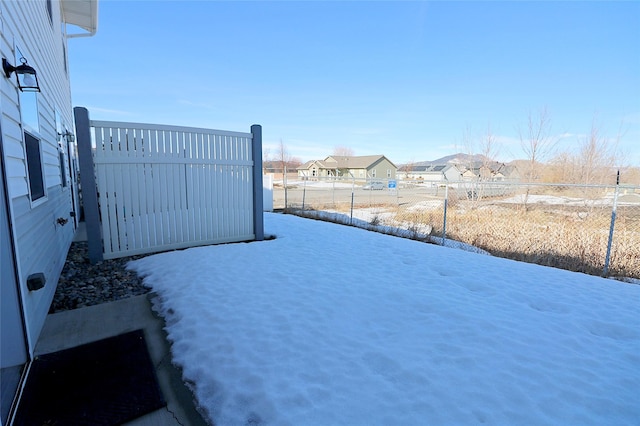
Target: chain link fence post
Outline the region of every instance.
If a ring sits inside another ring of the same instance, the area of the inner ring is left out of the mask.
[[[443,220],[442,245],[445,246],[446,236],[447,214],[448,200],[448,185],[449,184],[445,185],[445,190]]]
[[[611,250],[614,233],[615,222],[616,218],[617,208],[617,204],[619,192],[620,176],[620,172],[618,169],[616,180],[616,185],[614,195],[610,227],[607,248],[604,267],[603,272],[603,277],[607,276],[609,272],[609,267]]]
[[[288,209],[288,198],[287,179],[287,170],[286,166],[284,166],[283,171],[283,177],[284,197],[284,207],[285,213]]]

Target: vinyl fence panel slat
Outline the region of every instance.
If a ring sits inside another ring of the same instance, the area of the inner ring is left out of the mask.
[[[168,165],[167,170],[167,186],[169,202],[170,225],[169,236],[171,243],[174,244],[179,241],[177,232],[179,216],[180,215],[176,201],[176,195],[179,190],[176,181],[176,163]],[[169,140],[167,157],[168,157],[175,162],[176,157],[175,152],[177,148],[176,140],[177,136],[174,132],[165,131],[166,134]]]
[[[148,130],[142,130],[140,133],[140,140],[137,146],[136,158],[137,162],[135,170],[136,173],[132,177],[130,184],[133,188],[132,193],[136,207],[135,222],[140,238],[136,246],[135,250],[142,250],[150,244],[150,239],[149,230],[150,226],[149,215],[149,202],[148,185],[147,180],[150,172],[148,164],[146,162],[149,157],[149,153],[151,141],[151,137]]]
[[[105,259],[199,245],[245,240],[252,237],[253,231],[252,179],[251,134],[246,133],[146,124],[91,121],[96,142],[95,163],[103,230]]]
[[[154,165],[155,172],[153,185],[154,193],[154,209],[157,220],[156,227],[156,236],[159,244],[164,245],[168,244],[165,231],[167,219],[166,215],[165,204],[166,199],[165,195],[166,187],[166,162],[156,162]],[[165,159],[165,147],[164,132],[156,132],[156,150],[155,154],[158,159]]]
[[[102,230],[104,250],[111,252],[111,234],[109,231],[109,219],[107,197],[108,188],[107,187],[107,171],[105,166],[96,165],[96,179],[98,187],[98,196],[100,216],[102,220]],[[105,147],[104,132],[102,128],[94,128],[94,138],[96,142],[95,160],[97,160],[105,155]]]
[[[121,205],[121,218],[118,218],[126,225],[123,227],[124,235],[124,240],[126,245],[126,249],[131,248],[135,248],[136,243],[135,242],[136,238],[133,224],[132,205],[132,189],[130,184],[131,176],[131,169],[134,164],[122,164],[122,196],[120,197]],[[125,149],[121,153],[122,156],[128,158],[135,154],[135,135],[134,130],[128,129],[126,130],[127,136]]]
[[[170,223],[169,204],[167,183],[168,179],[168,173],[170,167],[168,163],[163,163],[160,167],[160,171],[158,175],[159,181],[159,186],[158,191],[160,199],[160,208],[162,223],[160,233],[161,231],[163,245],[171,245],[169,228],[170,230]],[[168,157],[167,150],[169,143],[167,134],[164,132],[158,132],[158,155],[165,159]]]
[[[126,226],[124,210],[125,208],[125,199],[126,197],[123,185],[123,172],[124,168],[122,164],[115,165],[114,188],[114,196],[113,201],[115,208],[115,215],[112,219],[116,223],[118,230],[117,229],[118,239],[117,250],[120,251],[126,250],[127,244]],[[126,157],[124,154],[127,148],[127,130],[121,127],[118,131],[117,144],[114,150],[114,157]]]
[[[155,193],[154,189],[155,181],[155,174],[158,173],[157,165],[150,163],[145,163],[145,174],[144,178],[146,199],[147,203],[147,218],[149,225],[149,247],[156,247],[161,245],[158,241],[157,228],[157,220],[155,206]],[[149,135],[149,161],[157,157],[158,145],[158,136],[157,132],[151,132]]]
[[[202,164],[193,164],[193,170],[194,174],[193,185],[194,195],[193,199],[194,211],[194,239],[199,242],[202,238],[202,228],[204,225],[202,215],[202,208],[201,203],[202,193],[200,184],[201,178],[201,174]],[[201,149],[202,143],[202,135],[198,133],[193,133],[192,136],[194,144],[194,160],[202,160],[202,155]]]

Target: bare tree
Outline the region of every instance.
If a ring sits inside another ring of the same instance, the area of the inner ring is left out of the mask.
[[[456,148],[457,152],[458,151],[462,150],[466,157],[462,162],[462,166],[468,170],[473,171],[475,167],[474,160],[475,162],[475,146],[469,125],[467,124],[463,132],[462,139],[462,145],[461,149]]]
[[[486,132],[481,139],[479,147],[482,160],[482,165],[479,171],[479,176],[481,181],[491,180],[493,176],[494,171],[492,166],[499,153],[497,138],[493,132],[489,123]]]
[[[271,161],[275,168],[281,170],[282,176],[284,181],[286,171],[291,170],[295,171],[302,163],[301,159],[290,154],[290,153],[287,147],[284,143],[282,139],[280,139],[279,145],[278,145]]]
[[[619,167],[617,149],[620,133],[615,139],[603,136],[594,118],[589,134],[578,139],[577,151],[573,152],[560,152],[551,161],[554,170],[553,177],[563,182],[588,185],[611,183],[615,182],[615,170]]]
[[[491,180],[494,175],[494,164],[499,151],[497,139],[489,124],[485,133],[481,136],[477,138],[472,137],[470,129],[468,126],[464,130],[462,143],[467,154],[466,164],[464,166],[468,169],[463,173],[472,172],[475,176],[475,178],[466,182],[465,186],[467,198],[478,201],[482,198],[485,186],[481,183]]]
[[[557,142],[557,138],[551,137],[551,120],[547,108],[543,107],[535,116],[532,112],[529,112],[525,129],[518,125],[518,130],[521,147],[526,157],[523,167],[522,173],[525,181],[530,183],[541,180],[544,163],[549,157]],[[523,202],[524,208],[527,209],[527,205],[532,187],[527,186],[525,192]]]
[[[416,161],[414,157],[412,157],[407,163],[400,166],[399,171],[403,172],[406,180],[407,179],[408,179],[410,173],[412,173],[416,163]]]
[[[526,156],[527,163],[526,168],[523,172],[524,177],[529,183],[540,179],[543,163],[547,161],[557,143],[558,139],[551,136],[551,120],[547,108],[544,107],[535,115],[530,112],[528,116],[526,127],[524,131],[519,125],[518,130],[521,147]]]
[[[266,146],[263,150],[263,160],[262,158],[263,166],[263,173],[268,173],[270,166],[271,168],[272,162],[271,153],[271,149],[267,147]]]
[[[289,162],[291,161],[292,157],[282,139],[281,138],[275,154],[275,161],[279,166],[282,172],[282,177],[284,181],[285,178],[286,170]]]
[[[354,150],[351,148],[343,146],[336,146],[333,151],[332,156],[345,157],[350,157],[354,156]]]
[[[601,135],[599,129],[594,120],[589,135],[581,141],[576,159],[578,176],[577,177],[577,183],[594,184],[602,184],[606,182],[607,176],[612,174],[616,164],[616,158],[617,138],[613,143],[605,137]]]

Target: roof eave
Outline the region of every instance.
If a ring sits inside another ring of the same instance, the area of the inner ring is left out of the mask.
[[[67,34],[67,38],[92,36],[96,34],[98,23],[98,0],[61,0],[63,16],[63,21],[67,24],[74,25],[87,31],[87,33],[71,34]]]

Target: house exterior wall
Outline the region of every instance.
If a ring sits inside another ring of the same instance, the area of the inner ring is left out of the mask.
[[[17,48],[36,71],[41,92],[36,94],[38,127],[31,132],[40,142],[42,169],[45,196],[32,203],[30,195],[24,136],[25,128],[20,106],[21,96],[16,84],[15,73],[9,78],[0,77],[0,114],[7,188],[9,199],[10,220],[14,235],[15,253],[30,351],[32,353],[50,306],[65,259],[74,234],[74,222],[70,214],[72,210],[71,185],[63,186],[62,175],[70,176],[68,160],[61,162],[58,140],[58,129],[73,129],[70,87],[66,54],[67,45],[61,15],[60,2],[52,0],[51,19],[45,1],[1,1],[0,3],[0,49],[2,56],[14,65],[19,64],[16,54]],[[44,288],[30,292],[26,285],[29,275],[42,272],[47,280]],[[56,222],[58,217],[68,221],[64,226]],[[64,152],[66,158],[67,143],[63,140]]]
[[[352,175],[354,179],[360,180],[363,180],[367,178],[367,170],[362,168],[352,168],[347,171],[345,175],[347,178],[351,178]]]
[[[421,174],[420,175],[425,182],[443,182],[447,179],[445,179],[445,174],[441,172],[425,172]]]
[[[396,179],[397,167],[393,164],[385,157],[375,164],[370,167],[367,171],[369,177],[374,177],[377,179]]]
[[[409,180],[424,179],[424,172],[413,170],[409,171],[406,171],[402,172],[402,177],[405,179]]]
[[[322,165],[315,161],[313,161],[306,165],[306,168],[302,167],[298,168],[297,173],[298,177],[311,179],[320,177],[324,177],[328,176],[328,171],[322,167]]]
[[[438,172],[432,171],[430,167],[428,171],[417,171],[415,170],[407,173],[410,179],[420,179],[426,182],[432,182],[436,183],[441,182],[456,182],[461,180],[462,176],[458,168],[454,165],[447,165],[445,168]]]
[[[460,171],[456,166],[454,166],[447,168],[444,172],[445,180],[449,181],[454,182],[460,181],[462,179],[462,175]]]
[[[380,179],[396,179],[397,167],[382,155],[379,159],[366,158],[372,163],[364,163],[362,157],[355,157],[356,161],[351,163],[351,168],[345,160],[340,163],[331,156],[321,162],[315,161],[309,162],[297,170],[300,177],[317,178],[331,177],[348,178],[352,177],[359,180],[365,180],[373,178]]]

